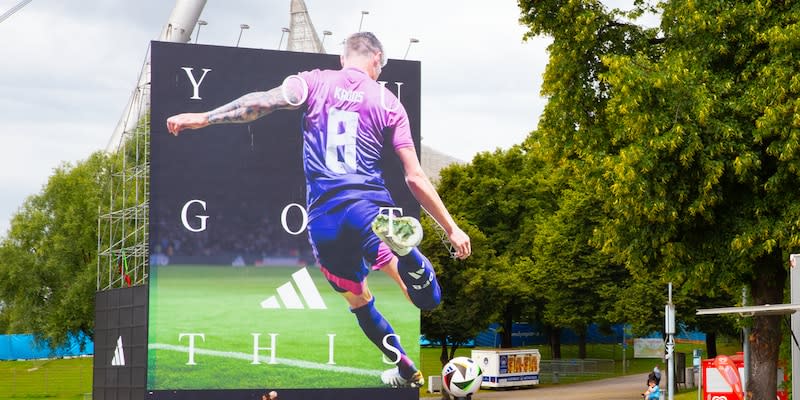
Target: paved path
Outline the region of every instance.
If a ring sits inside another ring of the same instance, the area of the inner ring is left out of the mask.
[[[641,394],[645,388],[646,374],[635,374],[625,376],[572,384],[550,385],[546,387],[535,387],[528,389],[519,389],[497,390],[483,389],[473,396],[473,400],[495,399],[514,400],[527,400],[531,399],[540,400],[641,400]]]

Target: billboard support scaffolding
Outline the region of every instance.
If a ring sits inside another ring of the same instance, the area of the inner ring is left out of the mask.
[[[151,76],[150,50],[148,46],[138,80],[120,121],[110,139],[106,149],[110,156],[117,159],[109,186],[110,198],[107,210],[100,209],[98,225],[97,291],[147,283],[149,262],[148,255],[149,175],[150,99]],[[162,41],[185,43],[189,41],[207,0],[176,0],[175,5],[158,39]]]
[[[97,291],[146,283],[148,274],[149,159],[150,113],[150,84],[148,79],[135,88],[125,119],[134,119],[133,128],[122,132],[119,147],[110,157],[115,160],[109,187],[109,203],[105,211],[101,210],[98,222]],[[143,72],[149,72],[149,68],[144,68]]]

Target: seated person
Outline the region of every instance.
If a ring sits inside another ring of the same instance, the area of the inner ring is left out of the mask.
[[[660,400],[660,388],[656,384],[655,378],[648,381],[648,389],[642,394],[643,400]]]

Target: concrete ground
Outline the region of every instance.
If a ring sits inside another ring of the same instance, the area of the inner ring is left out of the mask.
[[[641,400],[641,394],[646,388],[645,382],[647,378],[647,374],[636,374],[625,376],[572,384],[550,385],[546,387],[536,387],[525,389],[482,389],[473,396],[473,400],[497,399],[512,400],[624,400]],[[426,397],[425,399],[436,399],[436,397]]]

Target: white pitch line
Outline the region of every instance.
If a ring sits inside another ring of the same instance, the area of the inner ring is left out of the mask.
[[[313,369],[367,376],[380,376],[382,371],[332,365],[292,359],[280,358],[275,358],[278,364],[308,369]],[[239,352],[233,352],[194,348],[194,353],[198,354],[244,360],[253,361],[253,355]],[[149,349],[167,350],[188,353],[189,347],[158,343],[148,345]],[[267,364],[271,359],[266,356],[259,356],[259,361]]]

